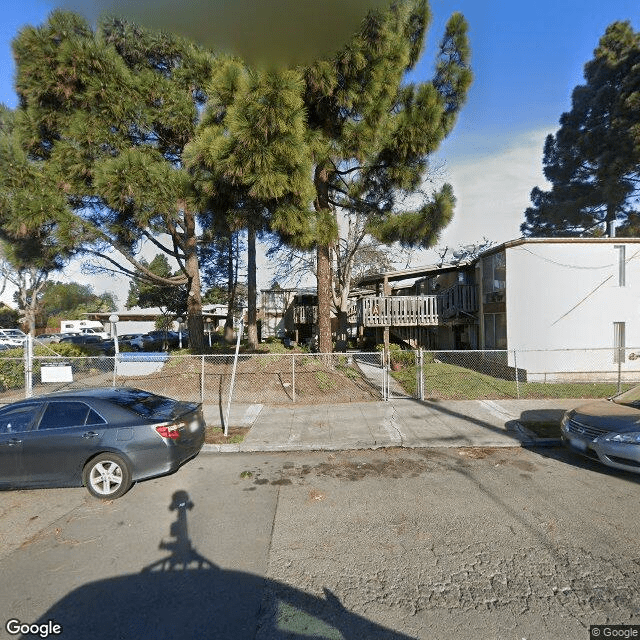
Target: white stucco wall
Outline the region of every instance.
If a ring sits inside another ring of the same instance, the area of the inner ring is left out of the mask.
[[[519,353],[517,365],[530,371],[549,372],[585,372],[618,371],[613,361],[614,322],[625,322],[626,346],[640,351],[640,243],[619,238],[612,241],[566,242],[530,242],[506,248],[506,287],[507,337],[509,350],[581,350],[562,354],[536,353]],[[619,286],[619,245],[625,245],[625,286]],[[622,366],[622,371],[635,375],[640,367],[640,360],[627,360]]]

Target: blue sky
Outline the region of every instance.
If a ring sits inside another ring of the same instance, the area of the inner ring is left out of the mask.
[[[452,183],[458,200],[454,221],[441,237],[441,243],[452,246],[481,240],[483,235],[499,243],[517,237],[531,189],[543,183],[541,159],[544,136],[555,131],[561,113],[569,109],[571,92],[583,80],[582,71],[608,24],[617,20],[630,20],[636,30],[640,29],[640,2],[636,0],[539,0],[535,3],[523,3],[512,0],[430,0],[433,17],[426,51],[413,74],[412,80],[429,79],[432,74],[435,50],[447,19],[453,11],[461,11],[469,21],[474,81],[469,97],[453,134],[442,146],[435,163],[440,177]],[[3,6],[0,27],[0,101],[12,107],[16,105],[10,44],[22,25],[42,23],[56,3],[39,0],[1,0]],[[421,255],[414,258],[414,264],[429,262],[429,257]]]

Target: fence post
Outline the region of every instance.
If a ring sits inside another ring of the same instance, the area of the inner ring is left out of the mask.
[[[201,394],[200,392],[201,403],[204,404],[205,377],[205,356],[203,353],[201,357],[202,358],[201,365]]]
[[[418,372],[419,378],[418,383],[419,399],[424,402],[424,387],[423,364],[423,351],[420,346],[418,353]]]
[[[295,353],[292,353],[292,400],[295,404],[296,400],[295,381]]]
[[[520,399],[519,384],[519,378],[517,362],[517,352],[514,348],[514,363],[515,377],[516,383],[517,399]]]
[[[224,423],[224,435],[228,436],[229,420],[231,402],[233,394],[238,360],[239,349],[243,328],[243,319],[240,317],[239,323],[235,323],[237,331],[237,338],[232,373],[231,382]]]
[[[618,351],[618,361],[617,382],[617,394],[620,394],[622,390],[621,379],[621,362],[622,360],[620,356],[620,353]]]
[[[384,360],[383,373],[385,384],[384,383],[385,392],[385,401],[389,401],[390,397],[390,353],[388,349],[384,351],[383,362]]]
[[[27,398],[32,397],[33,393],[32,369],[33,365],[33,338],[30,332],[23,343],[24,364],[25,368],[24,372],[25,380],[25,397]]]

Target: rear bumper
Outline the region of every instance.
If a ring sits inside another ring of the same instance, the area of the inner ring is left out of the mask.
[[[147,450],[137,451],[135,455],[131,456],[133,467],[133,480],[140,480],[169,474],[175,472],[184,464],[198,455],[204,443],[204,430],[200,433],[196,434],[190,443],[184,445],[168,442],[163,452],[159,452],[157,448]]]

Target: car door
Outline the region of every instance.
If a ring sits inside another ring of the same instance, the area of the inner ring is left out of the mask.
[[[20,486],[25,482],[22,473],[22,459],[24,439],[37,420],[43,408],[42,403],[27,403],[18,405],[8,405],[0,410],[0,484],[7,486]]]
[[[23,438],[21,459],[23,468],[22,472],[33,485],[54,485],[58,486],[79,484],[83,465],[88,458],[99,451],[107,425],[106,420],[86,403],[80,401],[56,400],[48,402],[37,425]]]

